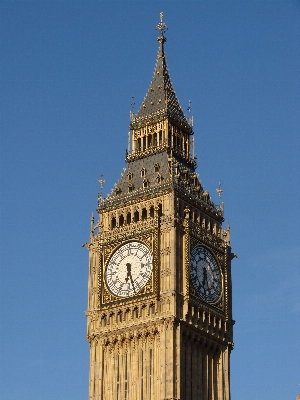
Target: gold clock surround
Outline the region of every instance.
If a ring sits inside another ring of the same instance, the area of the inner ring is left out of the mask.
[[[114,251],[126,243],[135,240],[145,244],[149,248],[152,253],[152,260],[153,266],[151,275],[146,285],[133,297],[139,297],[143,296],[152,297],[158,294],[158,258],[155,254],[157,253],[157,231],[153,230],[137,237],[133,236],[129,241],[120,241],[103,244],[99,249],[99,258],[100,262],[99,269],[99,283],[100,305],[107,305],[111,303],[126,301],[126,298],[120,298],[112,293],[107,286],[105,279],[105,271],[108,263]]]

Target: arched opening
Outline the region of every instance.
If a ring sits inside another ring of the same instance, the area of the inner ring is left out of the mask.
[[[139,220],[139,212],[136,210],[134,213],[134,222],[138,222]]]
[[[145,177],[146,173],[146,168],[144,167],[142,167],[141,172],[141,177]]]
[[[155,305],[152,303],[149,308],[149,315],[154,315],[155,313]]]
[[[172,141],[171,136],[172,138],[172,134],[170,130],[168,133],[168,146],[171,147]]]
[[[119,322],[122,322],[123,321],[123,317],[122,312],[119,312],[118,315]]]
[[[104,326],[104,328],[107,324],[107,317],[108,316],[104,315],[102,317],[102,326]]]
[[[132,223],[131,222],[131,213],[127,213],[126,222],[128,224]]]
[[[154,216],[154,206],[151,206],[150,209],[150,217],[153,218]]]
[[[158,216],[161,217],[163,215],[162,210],[162,204],[159,204],[158,207],[159,208],[158,211]]]
[[[123,226],[124,224],[124,217],[125,216],[121,215],[119,217],[119,226]]]
[[[198,219],[197,217],[198,217],[197,213],[198,212],[194,211],[194,222],[196,223]]]
[[[146,208],[143,208],[142,211],[142,220],[148,219],[147,218],[147,212]]]
[[[111,221],[111,227],[112,229],[116,227],[116,219],[114,216]]]

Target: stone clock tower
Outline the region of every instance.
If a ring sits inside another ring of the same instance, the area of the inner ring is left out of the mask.
[[[193,129],[191,119],[184,116],[171,82],[165,58],[166,26],[162,19],[158,25],[158,53],[154,73],[146,96],[136,116],[132,112],[126,157],[127,166],[111,194],[104,199],[100,194],[97,211],[100,217],[95,224],[92,216],[90,240],[86,246],[89,251],[89,267],[87,325],[87,338],[90,348],[89,400],[230,400],[229,357],[233,346],[232,337],[231,260],[234,256],[230,246],[230,230],[222,230],[223,208],[212,203],[208,192],[203,189],[196,172],[196,157],[193,150]]]

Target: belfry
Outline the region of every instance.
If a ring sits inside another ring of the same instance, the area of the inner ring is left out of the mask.
[[[213,203],[208,192],[204,190],[196,172],[196,157],[194,153],[192,119],[184,115],[172,85],[165,57],[166,27],[161,13],[158,29],[158,52],[154,73],[144,100],[136,115],[131,113],[130,128],[126,158],[127,166],[111,193],[105,198],[100,195],[98,199],[98,220],[91,219],[90,240],[86,246],[89,251],[89,265],[87,323],[87,338],[90,348],[89,400],[230,400],[230,353],[233,347],[232,328],[234,323],[232,314],[231,261],[235,255],[231,252],[229,227],[223,230],[224,208]]]

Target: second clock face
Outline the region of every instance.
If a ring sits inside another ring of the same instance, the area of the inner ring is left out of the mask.
[[[119,247],[112,255],[107,265],[105,276],[107,286],[114,295],[121,297],[128,297],[136,294],[145,286],[151,275],[153,266],[152,263],[152,256],[150,251],[146,245],[141,242],[135,241],[131,241]]]
[[[222,282],[220,270],[217,262],[215,258],[210,251],[206,248],[202,246],[197,246],[192,250],[190,258],[190,274],[191,280],[198,294],[204,301],[213,303],[218,299],[221,293],[222,287]]]

